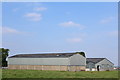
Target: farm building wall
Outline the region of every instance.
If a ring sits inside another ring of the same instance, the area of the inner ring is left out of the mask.
[[[96,64],[95,65],[96,68],[98,64],[99,66],[100,64],[100,71],[102,71],[113,70],[114,66],[114,64],[107,59],[105,59],[101,61]]]
[[[82,66],[86,66],[86,58],[79,54],[76,54],[72,56],[69,58],[70,62],[69,60],[70,64],[71,65],[77,65]]]
[[[8,69],[26,69],[30,70],[28,69],[33,70],[51,70],[64,71],[85,71],[85,66],[73,66],[59,65],[60,66],[56,65],[8,65]]]
[[[69,61],[68,58],[8,58],[8,65],[69,65]]]
[[[67,71],[85,71],[85,66],[86,58],[80,55],[81,54],[76,54],[74,55],[72,56],[74,57],[69,57],[61,58],[57,57],[59,58],[8,58],[8,68],[11,69],[27,69],[42,70],[52,70]],[[80,59],[77,59],[78,58]]]

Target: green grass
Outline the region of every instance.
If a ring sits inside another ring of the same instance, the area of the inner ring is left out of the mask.
[[[0,79],[2,79],[2,69],[0,69]]]
[[[48,71],[34,70],[13,70],[6,69],[2,70],[2,77],[5,78],[118,78],[118,71],[101,71],[99,72],[95,71],[94,72],[86,71],[88,72],[84,71],[76,72],[62,71]]]

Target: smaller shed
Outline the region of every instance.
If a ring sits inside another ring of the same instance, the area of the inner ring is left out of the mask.
[[[114,66],[114,64],[112,62],[105,58],[87,58],[86,61],[86,71],[97,71],[98,67],[100,71],[109,71],[113,70]]]

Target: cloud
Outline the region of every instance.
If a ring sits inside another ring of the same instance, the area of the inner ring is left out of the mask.
[[[38,13],[27,13],[26,15],[25,13],[25,18],[26,16],[29,20],[34,21],[40,21],[42,19],[42,15]]]
[[[84,29],[84,26],[80,24],[76,23],[72,21],[67,21],[69,22],[64,22],[58,25],[65,27],[78,27],[82,29],[83,27]]]
[[[118,31],[116,30],[117,31],[112,31],[108,33],[109,36],[113,36],[116,37],[114,36],[118,37]]]
[[[36,11],[43,11],[48,9],[44,7],[43,7],[38,7],[33,9]]]
[[[15,8],[14,7],[13,12],[17,12],[19,9],[20,8]]]
[[[1,30],[3,34],[17,34],[22,33],[17,30],[12,28],[6,27],[0,27],[0,32]]]
[[[71,21],[66,22],[62,23],[59,25],[67,27],[74,26],[80,26],[80,24],[75,23]]]
[[[82,41],[82,39],[80,38],[71,38],[67,39],[67,42],[74,43],[78,43]]]
[[[112,20],[113,22],[114,17],[109,17],[107,18],[106,18],[100,21],[101,24],[106,24],[111,22]]]
[[[42,6],[42,2],[32,2],[28,3],[22,3],[27,6],[25,7],[29,7],[27,8],[31,7]]]

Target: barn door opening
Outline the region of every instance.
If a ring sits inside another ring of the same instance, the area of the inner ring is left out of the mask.
[[[97,71],[100,71],[100,65],[97,65]]]

